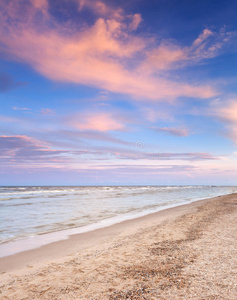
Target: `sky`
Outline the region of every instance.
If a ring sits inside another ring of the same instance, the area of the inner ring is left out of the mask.
[[[117,1],[79,0],[0,0],[0,185],[216,185],[237,185],[237,0],[123,0]]]

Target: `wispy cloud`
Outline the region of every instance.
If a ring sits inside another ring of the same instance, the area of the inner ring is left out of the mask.
[[[31,109],[30,108],[22,107],[17,107],[15,106],[11,109],[15,110],[24,111],[30,111]]]
[[[226,103],[220,102],[214,103],[214,104],[211,108],[209,114],[216,117],[224,123],[228,132],[228,137],[231,138],[237,145],[237,99],[232,99],[230,100],[224,102]]]
[[[78,113],[70,116],[66,118],[66,123],[73,127],[74,128],[85,131],[90,130],[103,132],[110,131],[122,131],[126,129],[125,125],[126,121],[129,122],[125,118],[120,116],[117,114],[109,112],[95,112],[91,111],[93,112],[88,112]]]
[[[79,15],[86,8],[94,12],[96,17],[93,25],[86,24],[79,29],[70,22],[61,24],[56,21],[50,14],[47,1],[31,1],[31,5],[19,5],[18,1],[14,0],[8,3],[3,1],[0,8],[1,51],[6,52],[9,57],[29,64],[41,74],[52,80],[87,85],[114,92],[127,94],[137,99],[148,99],[153,101],[163,99],[173,99],[181,96],[203,98],[214,97],[219,92],[208,84],[192,84],[179,80],[175,80],[157,73],[157,70],[166,70],[192,62],[196,62],[216,56],[221,48],[230,38],[231,34],[223,32],[216,34],[207,29],[196,39],[190,47],[183,47],[163,41],[156,48],[157,41],[136,35],[134,32],[141,22],[140,14],[127,15],[120,9],[113,8],[101,1],[78,1],[78,11]],[[27,17],[20,17],[24,7],[24,13]],[[40,25],[35,21],[40,19]]]
[[[84,9],[88,9],[92,11],[95,15],[99,17],[110,18],[119,20],[123,18],[123,11],[121,8],[117,8],[117,9],[110,7],[107,3],[106,5],[103,1],[95,0],[78,0],[78,5],[79,3],[78,9],[79,11],[83,11]]]
[[[1,73],[0,76],[0,93],[2,93],[7,92],[20,86],[22,86],[26,84],[25,82],[15,81],[14,78],[10,75],[6,73]]]
[[[147,59],[143,62],[142,67],[143,70],[149,72],[160,72],[184,67],[187,65],[191,65],[196,64],[201,61],[218,56],[223,50],[225,46],[236,34],[231,32],[226,32],[225,29],[221,29],[220,32],[214,32],[208,29],[204,29],[202,33],[198,37],[190,46],[183,47],[173,42],[167,41],[166,40],[162,41],[158,47],[147,52]]]
[[[0,136],[0,161],[2,166],[11,166],[15,168],[19,167],[24,168],[34,169],[35,167],[39,168],[43,168],[47,166],[51,168],[58,168],[59,163],[62,167],[72,162],[70,158],[70,151],[62,150],[56,150],[52,149],[45,143],[38,140],[34,138],[23,135],[16,135],[14,136]]]
[[[42,108],[40,112],[41,114],[46,115],[50,115],[55,114],[55,110],[53,109],[46,108]]]
[[[24,152],[24,156],[28,155],[30,151],[32,155],[39,154],[41,150],[43,154],[50,150],[48,146],[34,138],[29,137],[25,135],[18,135],[12,136],[2,135],[4,136],[0,136],[0,148],[1,154],[18,156],[23,154]]]
[[[155,132],[159,132],[174,136],[185,137],[189,136],[190,134],[189,130],[184,128],[182,129],[173,128],[161,127],[163,128],[155,127],[151,127]]]
[[[139,26],[142,20],[142,18],[140,14],[134,14],[132,17],[132,21],[129,25],[129,29],[132,31],[135,31]]]
[[[143,160],[158,160],[156,161],[163,160],[169,160],[184,161],[182,160],[191,161],[214,160],[218,160],[221,158],[207,153],[167,153],[151,152],[133,151],[129,152],[129,151],[119,151],[117,152],[112,152],[112,154],[116,157],[120,159]]]
[[[13,136],[0,136],[0,158],[3,163],[33,162],[31,161],[42,163],[54,163],[60,161],[67,164],[70,162],[73,169],[75,167],[72,163],[78,162],[78,159],[85,161],[87,159],[90,161],[94,160],[95,161],[106,160],[110,162],[114,160],[147,161],[151,160],[158,161],[197,161],[216,160],[221,159],[208,153],[169,153],[147,152],[137,151],[136,149],[130,150],[126,150],[98,149],[93,150],[87,149],[53,149],[46,143],[38,140],[34,138],[23,135],[17,135]]]
[[[83,141],[83,145],[84,144],[88,145],[88,142],[98,142],[100,141],[105,143],[109,143],[127,146],[133,144],[130,142],[122,139],[115,136],[108,132],[103,131],[89,130],[77,131],[79,130],[60,130],[62,131],[53,132],[49,132],[49,141],[50,139],[50,135],[55,137],[56,141],[58,140],[62,140],[66,142],[68,141],[71,144],[77,145],[78,143]],[[63,143],[60,144],[63,145]]]

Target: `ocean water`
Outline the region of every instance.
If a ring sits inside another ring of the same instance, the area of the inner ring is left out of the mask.
[[[217,196],[237,192],[237,186],[130,186],[76,187],[51,186],[49,187],[0,187],[0,243],[24,239],[42,235],[54,232],[60,232],[77,233],[107,226],[126,220],[138,217],[170,207],[192,202],[198,200]]]

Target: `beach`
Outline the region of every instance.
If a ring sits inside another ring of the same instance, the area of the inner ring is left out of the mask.
[[[237,287],[236,283],[237,269],[237,194],[230,194],[175,207],[135,219],[122,222],[108,227],[85,233],[70,236],[69,239],[49,244],[39,248],[0,258],[0,295],[1,299],[237,299]]]

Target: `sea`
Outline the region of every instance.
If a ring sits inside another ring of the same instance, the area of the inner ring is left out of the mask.
[[[80,233],[86,232],[105,227],[127,220],[142,216],[172,207],[193,202],[199,200],[232,193],[237,192],[237,186],[13,186],[2,186],[0,189],[0,257],[17,253],[24,250],[28,250],[61,239],[67,239],[70,235]]]

